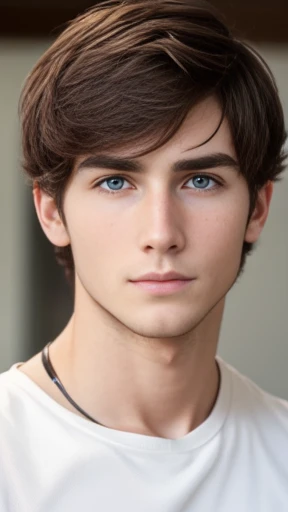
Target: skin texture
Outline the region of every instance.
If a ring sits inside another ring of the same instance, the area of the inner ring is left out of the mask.
[[[219,375],[215,359],[226,295],[237,279],[243,242],[255,242],[259,237],[267,217],[274,185],[270,181],[260,190],[254,211],[248,226],[249,196],[247,185],[243,177],[235,168],[225,166],[201,171],[222,184],[203,178],[207,190],[200,188],[195,179],[199,172],[189,170],[173,173],[172,166],[177,160],[206,156],[211,153],[225,153],[237,160],[228,124],[225,119],[216,135],[204,145],[196,147],[211,136],[222,114],[216,101],[210,97],[192,110],[175,136],[159,149],[135,160],[143,166],[143,172],[137,173],[91,167],[77,172],[77,167],[88,155],[84,155],[77,161],[66,190],[64,204],[67,228],[62,223],[53,200],[35,186],[34,191],[35,208],[44,233],[53,244],[63,246],[71,243],[76,271],[74,312],[68,324],[50,347],[50,358],[59,377],[74,400],[97,421],[110,428],[172,439],[182,437],[205,421],[214,406],[219,388]],[[183,289],[168,295],[154,295],[135,286],[130,281],[148,272],[164,272],[174,270],[194,279]],[[19,368],[64,407],[78,414],[50,381],[42,367],[39,353]],[[133,147],[111,152],[112,156],[133,158]],[[125,178],[112,183],[108,181],[93,189],[96,182],[115,175]],[[109,187],[120,192],[108,194]]]

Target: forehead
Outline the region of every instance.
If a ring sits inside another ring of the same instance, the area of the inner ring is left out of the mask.
[[[138,157],[137,154],[146,149],[144,143],[141,148],[141,141],[137,145],[122,147],[109,151],[109,155],[122,158],[133,159],[146,166],[162,160],[168,163],[178,160],[180,156],[184,158],[188,156],[186,153],[189,152],[189,156],[201,157],[213,153],[225,153],[237,160],[229,124],[226,118],[222,119],[223,111],[218,101],[214,97],[209,97],[201,102],[190,110],[184,121],[172,138],[159,148]],[[76,168],[89,156],[87,154],[78,158],[76,162]]]

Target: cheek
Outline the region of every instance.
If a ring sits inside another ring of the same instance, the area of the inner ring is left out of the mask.
[[[123,233],[120,228],[122,223],[117,222],[115,216],[110,216],[104,215],[97,211],[89,209],[86,204],[86,209],[82,208],[70,212],[69,221],[69,231],[72,249],[76,268],[81,268],[85,273],[85,269],[89,269],[94,268],[95,272],[99,269],[109,266],[114,260],[123,245],[125,250],[125,244],[123,244]],[[83,211],[80,216],[79,211]],[[99,264],[101,261],[101,267]]]
[[[206,220],[207,225],[209,222],[209,229],[205,230],[205,226],[203,227],[201,240],[197,240],[203,257],[202,261],[205,262],[207,276],[220,283],[222,281],[224,283],[233,281],[238,273],[242,252],[247,220],[246,211],[240,208],[235,208],[235,204],[233,210],[231,207],[229,217],[226,210],[219,213],[213,217],[213,223],[210,218]]]

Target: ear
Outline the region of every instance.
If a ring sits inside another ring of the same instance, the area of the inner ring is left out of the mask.
[[[56,206],[55,202],[53,198],[40,189],[37,183],[34,183],[33,190],[33,195],[34,203],[37,215],[41,226],[45,234],[51,243],[56,246],[62,247],[66,246],[70,244],[70,239],[67,230],[64,225],[61,219]]]
[[[267,219],[274,186],[272,182],[268,181],[259,191],[257,197],[255,206],[245,233],[245,242],[253,243],[257,241],[261,233]]]

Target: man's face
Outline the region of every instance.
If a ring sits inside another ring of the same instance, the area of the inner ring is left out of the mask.
[[[143,336],[167,338],[181,335],[193,330],[223,299],[235,281],[239,268],[249,209],[249,194],[247,185],[244,179],[231,164],[214,167],[208,162],[201,171],[195,169],[195,164],[182,164],[182,170],[174,171],[173,166],[180,161],[199,159],[221,153],[236,160],[228,124],[225,119],[216,135],[204,145],[197,147],[211,135],[219,124],[221,109],[212,97],[201,104],[191,112],[178,132],[166,145],[140,158],[133,158],[133,149],[113,152],[106,156],[129,159],[141,166],[142,171],[118,170],[113,163],[109,169],[90,164],[77,172],[77,168],[89,155],[79,159],[65,194],[64,208],[76,269],[76,297],[84,297],[93,308],[104,310],[110,319]],[[130,282],[149,272],[163,273],[174,270],[189,277],[192,281],[172,293],[151,292]]]

